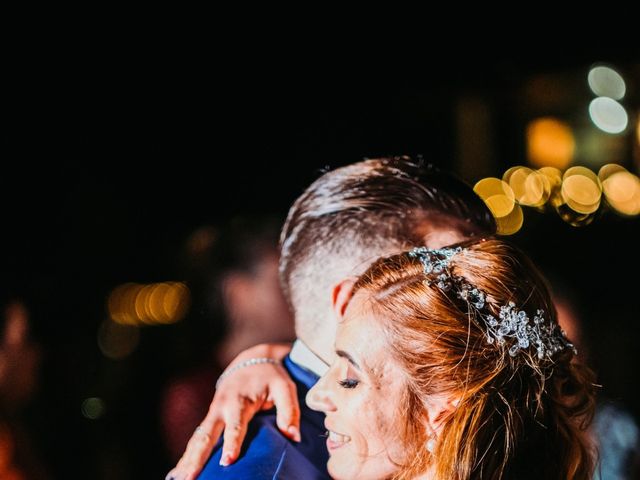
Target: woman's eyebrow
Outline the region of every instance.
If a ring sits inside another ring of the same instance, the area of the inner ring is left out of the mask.
[[[336,354],[340,357],[347,359],[357,370],[361,371],[361,367],[358,364],[353,358],[350,354],[342,350],[336,350]]]

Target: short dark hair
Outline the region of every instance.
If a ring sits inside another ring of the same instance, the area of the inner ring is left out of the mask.
[[[372,260],[395,251],[424,243],[424,238],[435,225],[448,227],[467,238],[495,233],[495,223],[490,211],[469,185],[456,176],[420,160],[415,161],[406,155],[363,160],[325,173],[307,188],[290,209],[280,236],[281,255],[280,274],[283,290],[298,319],[297,298],[304,298],[305,302],[312,301],[309,295],[324,299],[330,298],[323,270],[336,267],[335,271],[345,275],[361,273]],[[360,264],[364,267],[358,272],[352,272],[353,265]],[[340,270],[340,260],[349,266]]]

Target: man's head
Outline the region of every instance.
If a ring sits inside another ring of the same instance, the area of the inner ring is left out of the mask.
[[[327,172],[310,185],[291,207],[281,234],[280,280],[295,317],[297,335],[317,354],[328,362],[332,358],[335,324],[332,319],[332,296],[335,286],[347,277],[359,275],[377,258],[420,245],[438,247],[480,235],[492,234],[495,230],[493,218],[484,204],[468,185],[450,174],[445,173],[432,166],[426,166],[407,157],[393,157],[365,160]]]

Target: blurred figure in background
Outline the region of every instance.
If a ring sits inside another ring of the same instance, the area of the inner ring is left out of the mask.
[[[593,480],[632,480],[640,478],[640,430],[636,421],[627,409],[622,405],[607,397],[607,393],[600,392],[594,418],[591,429],[598,451],[599,456]],[[573,341],[578,351],[578,358],[587,365],[591,365],[590,354],[582,320],[583,316],[579,307],[579,301],[562,282],[554,282],[554,303],[557,310],[558,322]],[[604,392],[606,392],[606,385],[603,385]]]
[[[293,319],[280,289],[278,273],[278,237],[282,222],[277,216],[234,218],[223,228],[200,227],[187,240],[184,264],[194,300],[191,314],[182,322],[189,327],[189,333],[176,341],[184,356],[190,358],[182,369],[166,386],[161,401],[161,421],[165,444],[172,462],[177,462],[194,430],[206,413],[215,389],[215,382],[224,368],[242,350],[261,342],[291,342],[295,338]]]
[[[36,453],[33,441],[24,422],[24,413],[36,391],[39,379],[40,349],[37,343],[33,341],[29,333],[30,327],[29,311],[24,301],[19,297],[11,295],[2,299],[0,321],[0,480],[37,480],[49,478],[43,467],[42,462]]]

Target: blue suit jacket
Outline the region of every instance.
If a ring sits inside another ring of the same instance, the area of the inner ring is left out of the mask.
[[[293,442],[282,435],[276,425],[275,409],[257,414],[250,423],[239,459],[230,466],[224,467],[219,465],[222,448],[222,441],[218,442],[204,469],[198,478],[202,480],[216,479],[253,480],[272,480],[276,479],[301,480],[330,479],[326,467],[328,459],[324,423],[324,414],[312,410],[305,404],[305,397],[308,391],[317,381],[319,377],[296,364],[287,356],[284,361],[284,366],[296,384],[301,413],[301,443]]]

